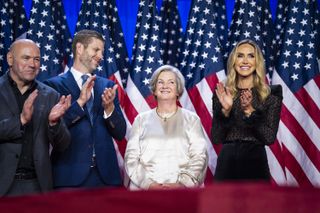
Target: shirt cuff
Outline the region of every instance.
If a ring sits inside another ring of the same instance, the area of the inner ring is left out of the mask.
[[[177,182],[185,186],[186,187],[193,187],[198,185],[198,183],[195,179],[191,177],[186,173],[182,173],[178,176],[178,180]]]
[[[112,114],[115,108],[113,108],[112,112],[108,114],[104,111],[104,116],[103,114],[104,119],[105,119],[109,118]]]
[[[148,190],[150,186],[154,181],[153,181],[150,179],[147,179],[143,180],[140,186],[140,188],[147,190]]]
[[[51,126],[48,124],[49,130],[50,132],[55,133],[57,132],[60,126],[61,120],[59,119],[57,123],[55,125]]]

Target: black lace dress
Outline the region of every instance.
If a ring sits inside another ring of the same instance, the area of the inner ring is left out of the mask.
[[[275,140],[279,124],[282,101],[282,89],[280,85],[275,85],[271,87],[271,93],[267,99],[262,103],[259,100],[257,92],[254,88],[252,91],[253,96],[252,105],[255,110],[248,118],[241,109],[239,95],[241,91],[240,89],[234,101],[229,117],[225,117],[221,111],[222,107],[216,95],[213,96],[213,110],[212,135],[212,140],[214,144],[222,143],[223,146],[219,154],[215,174],[215,180],[270,180],[270,175],[266,153],[264,145],[271,145]]]

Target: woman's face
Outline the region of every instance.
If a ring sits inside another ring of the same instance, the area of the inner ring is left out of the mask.
[[[178,95],[177,88],[177,83],[175,74],[169,71],[162,71],[158,77],[156,84],[155,96],[156,96],[158,101],[161,100],[177,100]]]
[[[256,68],[255,50],[253,46],[249,44],[243,44],[239,46],[236,53],[235,52],[236,57],[234,65],[234,67],[239,77],[245,78],[251,76],[254,72]]]

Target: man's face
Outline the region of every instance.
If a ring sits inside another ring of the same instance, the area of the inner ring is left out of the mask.
[[[79,56],[79,60],[83,67],[90,73],[92,73],[99,65],[103,58],[104,48],[104,42],[98,39],[94,38],[92,38],[92,40],[86,48],[83,47],[83,50]]]
[[[36,44],[29,42],[22,41],[15,44],[10,51],[7,56],[8,63],[10,67],[10,75],[13,80],[17,83],[28,84],[33,81],[36,77],[39,71],[40,67],[40,51]]]

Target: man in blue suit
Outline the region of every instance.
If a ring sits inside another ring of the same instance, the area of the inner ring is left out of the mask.
[[[72,94],[71,106],[66,112],[64,116],[64,120],[71,134],[71,145],[63,152],[54,152],[51,154],[53,166],[54,188],[63,188],[109,186],[118,186],[122,184],[122,180],[115,150],[112,138],[119,140],[124,138],[126,130],[126,123],[120,108],[116,93],[117,87],[112,81],[92,74],[95,70],[103,58],[104,46],[104,40],[101,34],[95,31],[89,30],[82,30],[75,35],[72,46],[74,61],[73,65],[69,71],[62,75],[50,79],[44,82],[56,90],[62,95]]]

